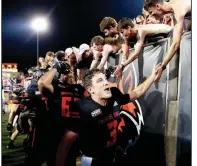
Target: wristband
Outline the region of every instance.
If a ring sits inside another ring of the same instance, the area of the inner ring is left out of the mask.
[[[125,66],[122,62],[121,64],[122,66],[122,70],[124,70]]]
[[[163,71],[167,68],[166,67],[165,65],[162,65],[162,69]]]

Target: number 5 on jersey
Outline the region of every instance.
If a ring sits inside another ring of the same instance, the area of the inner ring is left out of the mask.
[[[69,117],[75,118],[79,118],[78,112],[70,112],[69,109],[70,104],[75,101],[79,100],[79,98],[69,97],[62,97],[62,114],[61,112],[62,117],[71,118]]]

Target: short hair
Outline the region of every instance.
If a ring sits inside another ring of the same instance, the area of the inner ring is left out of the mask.
[[[110,26],[115,27],[117,24],[116,20],[114,18],[110,17],[104,17],[100,24],[99,23],[100,29],[101,30],[99,31],[104,32],[105,29],[108,29],[109,31],[110,27]]]
[[[119,45],[120,44],[120,40],[115,38],[110,37],[106,37],[104,40],[105,40],[105,44],[114,45]]]
[[[120,33],[121,29],[127,29],[128,26],[131,26],[132,29],[134,26],[134,24],[131,18],[125,17],[121,19],[118,23],[118,30]]]
[[[156,4],[159,3],[163,4],[163,0],[145,0],[144,3],[144,9],[147,10],[152,7],[155,7]]]
[[[58,51],[55,53],[55,57],[59,60],[62,61],[63,60],[65,56],[65,52],[63,51]]]
[[[55,56],[54,52],[50,51],[49,50],[46,54],[46,56],[55,57]]]
[[[90,87],[92,86],[92,78],[97,74],[102,73],[102,71],[98,69],[95,69],[91,70],[87,70],[84,74],[82,81],[82,83],[84,87],[86,90]]]
[[[135,18],[137,19],[137,18],[141,19],[145,18],[141,15],[139,15]]]
[[[91,41],[91,46],[92,46],[94,42],[95,44],[96,45],[101,45],[99,44],[104,45],[104,38],[102,36],[98,35],[98,36],[93,37]]]

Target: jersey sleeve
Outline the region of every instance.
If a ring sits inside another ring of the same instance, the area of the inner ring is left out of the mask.
[[[119,103],[117,104],[124,105],[130,102],[130,98],[129,94],[123,94],[118,88],[114,87],[111,88],[112,97],[115,98],[113,99]]]

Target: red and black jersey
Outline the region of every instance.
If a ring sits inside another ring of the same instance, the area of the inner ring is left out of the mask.
[[[64,122],[64,126],[66,122],[67,124],[67,119],[70,118],[79,118],[79,117],[78,113],[74,112],[69,112],[69,107],[72,102],[79,100],[84,97],[85,92],[86,92],[84,88],[81,85],[77,84],[64,85],[60,83],[53,83],[54,91],[54,93],[46,93],[48,94],[44,96],[47,97],[47,103],[49,111],[47,112],[49,113],[51,118],[55,123]]]
[[[119,114],[121,110],[121,106],[130,102],[130,98],[129,94],[122,94],[118,88],[111,88],[112,96],[108,101],[106,106],[102,106],[94,101],[89,97],[86,98],[71,104],[70,109],[71,112],[77,112],[80,117],[77,122],[71,120],[69,124],[69,129],[79,134],[80,143],[81,149],[85,156],[96,157],[106,154],[108,150],[112,149],[117,146],[118,132],[118,125],[120,124],[121,120],[120,114]]]

